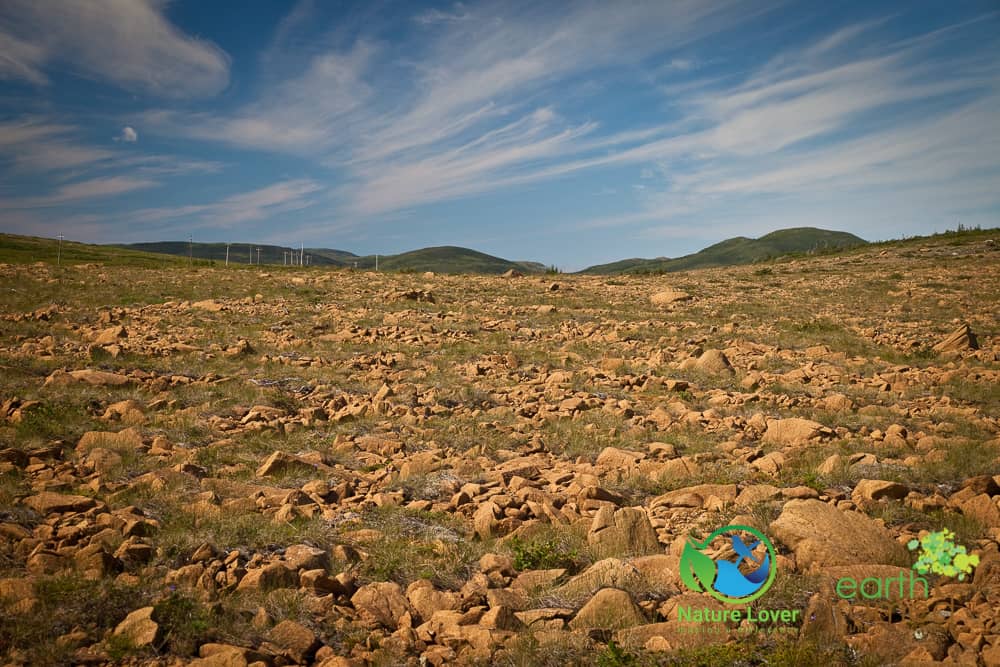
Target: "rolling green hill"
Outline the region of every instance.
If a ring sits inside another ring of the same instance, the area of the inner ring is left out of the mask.
[[[695,253],[674,259],[624,260],[615,263],[593,266],[583,270],[578,273],[607,275],[625,273],[670,272],[702,268],[747,264],[792,253],[806,253],[864,245],[868,242],[850,233],[807,227],[801,227],[775,231],[756,239],[736,237],[715,244]]]
[[[146,266],[169,266],[182,264],[184,260],[179,257],[152,253],[130,248],[87,244],[70,241],[59,242],[55,239],[7,234],[0,234],[0,262],[16,264],[43,262],[54,264],[60,262],[64,265],[95,263],[111,265]]]
[[[536,272],[529,263],[511,261],[469,249],[455,246],[441,246],[420,249],[395,255],[379,256],[379,270],[420,272],[427,271],[442,273],[465,273],[500,274],[512,269],[523,273]],[[366,256],[357,258],[358,268],[374,268],[374,256]]]
[[[195,259],[211,260],[224,263],[226,258],[227,243],[189,243],[185,241],[166,241],[162,242],[136,243],[119,246],[127,249],[178,256],[186,258],[191,254]],[[287,263],[298,262],[300,248],[294,248],[272,245],[233,243],[229,244],[229,262],[237,264],[262,264],[281,265]],[[325,249],[314,249],[306,248],[305,252],[311,265],[346,266],[355,255],[345,251]]]
[[[546,270],[543,265],[533,262],[515,262],[454,245],[419,249],[395,255],[378,255],[378,270],[393,271],[499,274],[511,269],[526,273],[538,273]],[[195,259],[210,260],[220,263],[226,260],[226,243],[193,243],[178,241],[128,244],[121,248],[166,254],[187,258],[190,252]],[[246,264],[258,262],[257,248],[260,248],[259,263],[266,265],[279,265],[298,260],[300,249],[280,246],[232,243],[229,249],[230,264]],[[346,251],[326,248],[304,248],[309,265],[356,268],[362,270],[374,269],[376,264],[375,255],[360,256]]]
[[[675,259],[631,259],[590,267],[577,273],[603,275],[677,271],[698,268],[744,264],[789,254],[843,250],[869,244],[852,234],[805,227],[775,231],[758,239],[736,237],[716,244],[696,253]],[[128,246],[96,245],[67,241],[60,243],[56,239],[0,233],[0,263],[24,264],[38,262],[68,265],[87,263],[156,267],[182,266],[188,262],[188,242],[141,243]],[[440,246],[394,255],[379,255],[379,269],[390,271],[499,274],[511,269],[524,273],[543,273],[547,266],[537,262],[507,260],[461,247]],[[944,239],[952,245],[997,237],[998,228],[961,228],[957,230],[876,242],[879,247],[902,248]],[[305,248],[311,266],[340,267],[371,269],[375,267],[375,256],[359,256],[346,251],[318,248]],[[222,265],[225,258],[225,244],[196,244],[192,247],[196,266]],[[283,254],[295,249],[261,245],[261,261],[266,266],[282,266]],[[230,263],[239,266],[248,264],[252,244],[230,244]]]
[[[626,273],[632,272],[633,269],[641,269],[652,262],[664,262],[669,261],[669,258],[664,257],[653,259],[632,258],[590,267],[579,272],[583,274],[601,274],[608,275]]]

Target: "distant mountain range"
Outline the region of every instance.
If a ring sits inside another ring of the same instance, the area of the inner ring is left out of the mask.
[[[775,231],[757,239],[736,237],[717,243],[698,252],[677,258],[629,259],[588,267],[578,273],[606,275],[633,273],[650,273],[673,272],[693,269],[747,264],[792,253],[803,253],[845,248],[866,245],[868,242],[850,233],[826,230],[810,227],[800,227]]]
[[[756,239],[737,237],[720,242],[695,253],[677,258],[629,259],[590,267],[577,273],[600,275],[669,272],[752,263],[785,255],[838,249],[866,245],[866,241],[852,234],[807,227],[776,231]],[[94,245],[65,241],[60,245],[55,239],[0,234],[0,261],[55,261],[61,256],[62,261],[73,263],[96,261],[114,264],[153,265],[164,262],[181,262],[189,258],[221,264],[226,261],[227,243],[154,242],[123,245]],[[509,260],[462,247],[439,246],[392,255],[378,255],[378,269],[388,271],[416,272],[500,274],[511,270],[527,274],[544,273],[547,267],[537,262]],[[285,246],[229,243],[229,263],[239,265],[257,264],[275,266],[298,263],[303,250]],[[376,255],[361,256],[347,251],[327,248],[304,248],[304,254],[308,265],[372,270],[376,264]]]
[[[809,227],[801,227],[776,231],[756,239],[735,237],[710,246],[696,253],[676,258],[630,259],[589,267],[578,273],[605,275],[632,273],[656,273],[751,263],[791,253],[800,253],[865,245],[866,241],[852,234]],[[465,273],[498,274],[511,270],[527,273],[542,273],[546,267],[538,262],[511,261],[462,247],[442,246],[425,248],[394,255],[378,255],[378,269],[390,271],[433,271],[441,273]],[[375,269],[375,255],[360,256],[348,251],[324,248],[295,248],[271,245],[241,244],[229,244],[229,262],[240,264],[297,264],[303,252],[309,265]],[[196,259],[225,261],[227,243],[152,242],[117,246],[133,250],[186,257],[190,254]]]

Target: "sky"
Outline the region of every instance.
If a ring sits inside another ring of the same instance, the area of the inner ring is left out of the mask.
[[[538,261],[568,270],[630,257],[677,257],[732,236],[755,237],[777,229],[806,225],[848,231],[872,241],[970,226],[1000,226],[1000,5],[995,1],[804,2],[708,0],[438,3],[392,2],[140,0],[4,0],[0,5],[0,231],[102,243],[180,240],[268,243],[386,254],[439,245],[460,245],[510,259]]]

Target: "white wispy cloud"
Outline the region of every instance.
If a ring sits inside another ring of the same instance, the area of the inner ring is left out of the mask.
[[[8,32],[0,24],[0,80],[24,80],[36,85],[44,85],[48,83],[48,78],[41,70],[41,66],[46,58],[46,49],[40,44],[22,39]]]
[[[758,3],[685,0],[679,2],[577,3],[558,13],[545,4],[473,4],[433,9],[405,20],[428,26],[417,30],[423,40],[403,55],[370,34],[310,52],[297,71],[260,88],[252,101],[227,112],[150,111],[140,119],[155,132],[301,156],[336,173],[336,211],[352,219],[382,218],[420,206],[602,169],[637,166],[645,187],[631,190],[632,209],[572,224],[585,227],[632,226],[653,237],[671,236],[663,227],[706,219],[736,226],[729,211],[754,196],[768,199],[748,214],[751,223],[774,227],[777,219],[828,220],[833,211],[857,215],[862,209],[850,206],[826,207],[821,215],[805,216],[834,191],[872,207],[881,195],[900,219],[916,210],[908,202],[928,200],[916,192],[952,193],[951,200],[926,207],[943,215],[977,202],[1000,206],[995,125],[1000,76],[998,40],[983,42],[980,56],[953,56],[934,51],[950,40],[962,40],[965,23],[895,42],[883,32],[897,17],[889,16],[838,27],[803,44],[781,48],[763,63],[720,73],[715,59],[702,59],[705,41],[776,6]],[[590,72],[647,67],[652,56],[663,57],[647,86],[661,93],[668,113],[646,127],[613,132],[578,108],[566,114],[564,101]],[[287,65],[297,43],[291,35],[317,15],[315,3],[300,3],[279,30],[267,60]],[[252,217],[268,207],[248,207]]]
[[[567,13],[547,11],[540,6],[522,7],[506,13],[484,9],[468,22],[446,29],[430,47],[422,65],[421,92],[410,105],[383,118],[382,127],[369,134],[356,152],[361,159],[382,158],[421,148],[436,152],[467,132],[482,129],[486,121],[496,121],[521,100],[576,73],[603,66],[634,62],[666,48],[677,48],[742,21],[756,10],[736,2],[642,2],[625,4],[579,3]]]
[[[432,37],[404,60],[413,81],[401,87],[399,65],[376,39],[357,39],[345,47],[311,56],[301,71],[261,91],[256,100],[229,113],[188,113],[166,110],[149,111],[142,122],[155,131],[250,148],[292,153],[313,158],[345,175],[348,210],[364,216],[487,191],[499,184],[520,181],[519,172],[588,149],[578,142],[593,135],[597,123],[561,120],[549,105],[525,102],[568,77],[604,65],[634,63],[663,49],[688,44],[714,32],[737,24],[765,5],[728,0],[712,3],[689,1],[671,3],[643,2],[614,6],[596,2],[576,3],[568,14],[538,5],[485,5],[452,7],[446,20],[441,10],[418,15],[437,24]],[[277,44],[287,43],[298,18],[283,27]],[[293,13],[297,17],[313,7],[300,4]]]
[[[71,169],[102,162],[112,157],[113,153],[104,149],[78,143],[73,136],[76,128],[41,118],[23,118],[15,121],[0,122],[0,160],[7,160],[15,171],[47,171]]]
[[[112,176],[91,179],[63,185],[46,195],[38,196],[0,199],[0,209],[28,209],[53,207],[88,200],[119,195],[138,190],[150,188],[159,185],[157,181],[121,176]]]
[[[563,153],[575,140],[593,131],[594,125],[588,124],[566,129],[555,134],[547,133],[544,120],[526,123],[520,120],[446,152],[413,161],[367,167],[359,173],[364,178],[353,196],[351,207],[356,214],[368,215],[395,210],[428,202],[467,196],[493,189],[494,180],[536,161]]]
[[[416,15],[413,20],[418,23],[425,25],[429,25],[441,23],[450,23],[470,20],[471,16],[462,3],[455,3],[450,11],[433,8],[424,11]]]
[[[87,242],[103,242],[114,235],[113,225],[109,223],[107,216],[92,214],[72,214],[52,216],[41,210],[3,210],[0,205],[0,224],[6,233],[54,238],[63,233],[68,240]]]
[[[146,225],[185,219],[189,227],[231,227],[238,224],[261,220],[280,214],[304,209],[316,203],[316,196],[326,188],[312,179],[293,179],[275,183],[261,188],[239,193],[208,203],[141,209],[125,214],[126,218],[134,223]]]
[[[25,117],[14,121],[0,121],[0,166],[7,165],[6,177],[28,173],[57,172],[60,179],[86,177],[117,170],[144,177],[201,173],[217,173],[226,166],[220,161],[185,158],[159,154],[138,154],[117,149],[111,150],[83,143],[77,138],[80,132],[78,127],[42,117]],[[133,128],[126,126],[115,138],[116,142],[133,143],[139,137]]]
[[[825,41],[824,55],[833,61],[809,63],[810,54],[787,54],[788,69],[765,68],[735,90],[721,91],[698,99],[697,110],[715,122],[682,142],[663,145],[659,156],[621,153],[611,159],[661,159],[667,177],[658,194],[643,201],[636,220],[596,220],[596,224],[687,221],[700,217],[722,224],[729,216],[727,210],[739,210],[743,223],[767,229],[800,224],[871,227],[873,211],[881,211],[883,226],[954,216],[960,212],[1000,206],[1000,138],[990,128],[995,125],[1000,83],[1000,66],[985,56],[979,66],[939,59],[930,65],[907,47],[882,55],[853,60],[845,37]],[[919,114],[907,113],[909,103],[937,102],[932,111]],[[766,203],[759,211],[749,211],[746,202],[763,198]]]
[[[227,164],[219,161],[184,158],[171,155],[150,154],[117,158],[114,162],[114,167],[145,176],[172,176],[198,174],[216,174],[226,168]]]
[[[50,80],[45,70],[54,65],[128,89],[151,93],[165,97],[181,97],[217,93],[229,83],[229,57],[220,49],[211,43],[183,33],[164,16],[165,3],[159,0],[63,0],[55,4],[38,0],[5,0],[0,6],[0,78],[26,81],[36,85],[45,85]]]
[[[314,57],[298,76],[281,82],[262,93],[259,99],[231,114],[207,113],[185,113],[168,110],[151,111],[143,115],[144,123],[162,132],[242,147],[312,155],[344,145],[358,119],[351,113],[362,110],[364,101],[371,95],[371,87],[363,81],[362,76],[376,49],[370,43],[358,42],[348,53],[324,53]]]
[[[697,63],[694,59],[688,58],[675,58],[666,64],[664,69],[668,71],[682,72],[686,72],[696,68]]]
[[[917,183],[929,176],[940,180],[961,178],[974,184],[969,172],[999,165],[998,152],[989,149],[992,139],[989,92],[1000,89],[1000,67],[986,55],[977,63],[928,59],[919,42],[884,46],[866,40],[887,18],[838,29],[815,44],[786,50],[737,83],[710,81],[700,88],[692,84],[680,104],[685,119],[660,128],[594,137],[580,131],[548,145],[547,161],[515,161],[517,169],[503,170],[488,168],[498,147],[483,142],[471,169],[451,169],[450,149],[443,149],[444,127],[439,119],[463,119],[452,112],[468,100],[479,102],[477,87],[491,101],[509,85],[525,93],[531,90],[535,57],[547,64],[539,70],[558,71],[557,60],[530,50],[508,61],[500,59],[464,77],[442,77],[441,89],[432,88],[426,103],[433,111],[416,106],[360,150],[373,161],[361,174],[355,202],[360,212],[372,213],[514,185],[520,185],[580,171],[625,164],[658,165],[666,183],[656,193],[642,192],[642,212],[614,216],[613,225],[690,217],[709,208],[704,199],[741,186],[740,194],[783,193],[794,186],[794,192],[831,187],[825,172],[841,170],[860,188],[876,177],[895,187]],[[935,111],[927,121],[900,114],[901,106],[931,100],[964,100],[980,99],[967,108],[957,101],[947,103],[953,113]],[[887,129],[876,114],[892,108],[897,125]],[[915,142],[929,133],[941,139],[918,151]],[[802,147],[821,140],[825,147],[802,154]],[[583,29],[570,22],[567,32],[581,38]],[[968,167],[960,174],[949,171],[944,165]],[[399,159],[407,151],[417,151],[418,159]],[[858,136],[830,138],[849,129]],[[509,74],[491,77],[497,68],[508,68]],[[537,143],[537,136],[525,137],[524,145]],[[456,123],[456,134],[467,129],[464,123]],[[485,117],[491,108],[475,109]],[[552,132],[567,132],[554,124]]]

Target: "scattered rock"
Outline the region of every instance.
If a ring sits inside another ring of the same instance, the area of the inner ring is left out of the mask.
[[[699,371],[712,374],[733,374],[734,370],[730,361],[726,354],[720,350],[714,349],[708,349],[696,361],[694,368]]]
[[[262,567],[249,570],[239,583],[236,590],[245,591],[268,591],[281,588],[293,588],[297,586],[298,579],[295,573],[283,564],[279,563],[273,563]]]
[[[127,638],[134,647],[139,648],[157,645],[161,637],[161,632],[159,624],[153,620],[154,607],[150,606],[138,609],[128,614],[124,620],[115,627],[113,635]]]
[[[598,591],[580,610],[570,623],[570,627],[574,629],[589,629],[594,628],[615,630],[643,624],[647,621],[627,591],[611,588],[605,588]]]
[[[227,309],[225,305],[214,300],[201,300],[191,304],[190,308],[212,312],[221,312]]]
[[[113,344],[122,339],[127,338],[127,330],[122,326],[118,325],[106,329],[98,333],[93,339],[93,343],[98,346],[104,346]]]
[[[855,488],[852,493],[852,499],[858,504],[886,499],[898,500],[904,498],[910,489],[899,483],[881,480],[863,479],[857,483]]]
[[[281,649],[282,653],[295,663],[302,664],[308,663],[319,647],[320,643],[313,632],[301,624],[291,620],[284,620],[271,629],[268,635],[271,642]]]
[[[9,575],[0,581],[0,616],[26,622],[50,607],[59,580],[140,588],[146,592],[106,625],[65,604],[52,642],[63,662],[86,665],[121,662],[230,667],[486,664],[516,661],[530,641],[535,659],[566,662],[615,642],[646,661],[671,660],[652,653],[738,641],[746,626],[722,625],[719,633],[696,633],[679,620],[679,608],[730,609],[682,584],[680,562],[686,537],[729,523],[761,525],[778,549],[779,587],[763,599],[804,609],[799,638],[855,650],[854,660],[876,663],[999,664],[996,617],[1000,574],[1000,477],[989,465],[1000,448],[994,386],[1000,383],[1000,341],[990,327],[1000,263],[975,233],[841,254],[790,257],[777,263],[684,273],[685,292],[665,287],[662,277],[569,275],[520,281],[498,277],[257,268],[251,276],[221,267],[0,264],[1,281],[18,289],[7,304],[32,303],[33,312],[0,311],[5,374],[0,380],[0,559]],[[833,589],[841,579],[898,581],[916,557],[904,546],[932,527],[921,515],[944,512],[984,530],[955,538],[980,559],[970,578],[927,576],[930,597],[888,591],[889,602],[840,599]],[[195,616],[251,601],[242,645],[190,642],[169,596],[203,606]],[[0,652],[11,665],[41,664],[56,653],[1,631],[8,645]],[[962,460],[963,480],[899,484],[891,479],[926,479],[969,448],[985,455]],[[55,291],[66,305],[36,307]],[[178,541],[178,525],[190,525],[192,542]],[[766,663],[770,642],[755,648]],[[122,284],[137,298],[119,299]]]
[[[260,466],[256,472],[256,477],[268,477],[288,474],[305,473],[311,473],[315,471],[316,466],[296,456],[291,455],[281,451],[276,451],[269,456]]]
[[[782,419],[768,419],[766,430],[762,439],[763,443],[781,446],[792,446],[805,444],[814,439],[818,439],[825,435],[830,434],[829,430],[820,423],[806,419],[794,417]]]
[[[960,352],[979,349],[978,341],[976,336],[972,331],[968,324],[964,324],[933,346],[933,350],[940,353],[949,353]]]
[[[133,383],[132,379],[121,374],[87,369],[67,372],[60,370],[56,370],[46,378],[45,386],[65,386],[76,383],[80,383],[95,386],[125,386]]]
[[[98,501],[85,496],[61,494],[52,492],[44,492],[24,499],[23,504],[34,510],[39,514],[43,516],[55,513],[76,512],[83,512],[98,506]]]
[[[361,587],[351,598],[351,602],[362,618],[371,623],[379,624],[391,629],[396,629],[401,618],[412,611],[408,602],[398,584],[394,582],[376,582]]]
[[[615,510],[610,507],[605,506],[596,513],[588,534],[587,540],[596,558],[603,558],[617,556],[654,554],[662,551],[655,532],[644,509],[640,507],[631,507]]]
[[[675,303],[691,300],[691,295],[685,292],[671,289],[658,292],[650,296],[650,301],[652,305],[659,306],[669,305]]]

